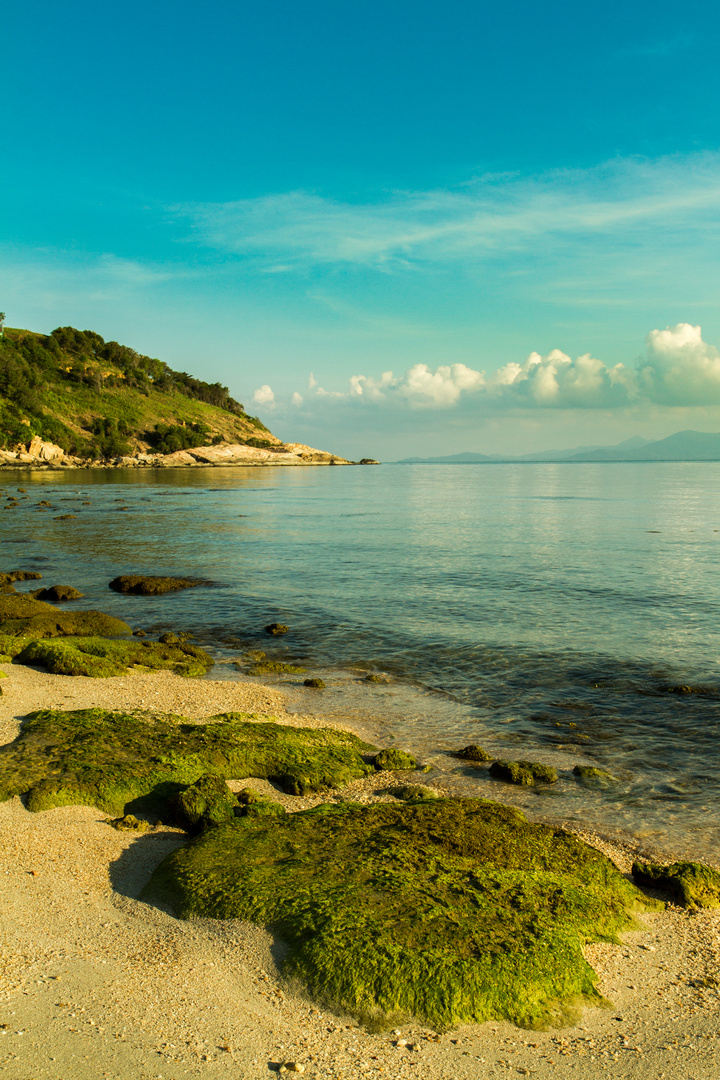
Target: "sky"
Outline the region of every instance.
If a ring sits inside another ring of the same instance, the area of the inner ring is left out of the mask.
[[[0,172],[0,304],[9,325],[47,332],[62,324],[92,330],[210,381],[220,381],[280,437],[356,457],[392,458],[468,451],[508,453],[614,443],[635,435],[658,439],[684,428],[720,431],[720,116],[717,74],[720,8],[708,2],[585,2],[358,0],[354,3],[154,0],[116,5],[29,0],[4,12],[0,99],[3,167]]]

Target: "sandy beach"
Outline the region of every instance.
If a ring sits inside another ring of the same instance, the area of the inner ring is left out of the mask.
[[[157,863],[185,838],[181,832],[161,826],[140,837],[109,829],[105,814],[89,807],[66,807],[31,815],[17,797],[0,805],[0,1074],[14,1080],[88,1080],[92,1078],[175,1080],[185,1077],[262,1078],[287,1069],[328,1080],[378,1076],[446,1080],[518,1075],[545,1078],[619,1076],[718,1080],[720,1061],[716,1049],[720,1018],[720,912],[689,913],[677,908],[642,917],[643,929],[625,934],[621,945],[593,945],[586,951],[612,1008],[585,1010],[576,1027],[532,1033],[502,1022],[463,1026],[442,1034],[414,1025],[379,1035],[366,1033],[353,1019],[326,1012],[285,984],[277,966],[283,947],[263,930],[235,921],[179,920],[136,899]],[[200,719],[229,710],[271,713],[283,723],[318,725],[320,720],[286,714],[280,692],[257,684],[185,679],[165,672],[108,679],[54,676],[16,665],[5,665],[0,702],[0,741],[12,741],[25,714],[40,708],[105,708],[158,710]],[[628,873],[635,852],[629,846],[584,834]],[[373,776],[342,791],[363,802],[382,797],[383,776]],[[290,809],[303,809],[327,798],[299,798],[273,793]],[[252,780],[250,785],[269,792],[268,783]]]

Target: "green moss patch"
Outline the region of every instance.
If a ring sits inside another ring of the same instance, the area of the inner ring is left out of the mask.
[[[417,803],[333,804],[286,816],[242,819],[209,831],[162,862],[145,892],[146,898],[169,900],[180,917],[239,918],[272,928],[288,945],[284,974],[302,981],[317,999],[377,1027],[411,1016],[440,1029],[459,1022],[507,1019],[524,1026],[539,1027],[567,1022],[579,1003],[600,1003],[595,974],[582,955],[586,941],[616,940],[617,931],[632,925],[631,910],[651,904],[603,855],[562,830],[529,823],[519,811],[482,800],[456,798]]]
[[[153,827],[149,821],[143,819],[139,819],[130,813],[121,817],[110,820],[106,823],[118,831],[123,831],[141,833],[148,831]]]
[[[497,760],[491,765],[489,771],[490,775],[505,782],[521,786],[533,786],[536,782],[547,783],[555,783],[558,779],[558,773],[554,768],[536,762],[524,761],[511,762]]]
[[[720,873],[700,863],[694,862],[679,862],[665,866],[647,862],[635,862],[632,867],[633,879],[640,885],[670,893],[675,901],[682,906],[694,910],[705,908],[715,909],[720,907]]]
[[[573,773],[584,786],[604,789],[618,782],[615,776],[606,770],[597,767],[576,765],[573,769]]]
[[[388,789],[389,794],[398,799],[409,802],[413,802],[438,798],[438,792],[431,788],[423,785],[400,785],[402,786],[392,787]]]
[[[417,766],[415,758],[407,752],[393,748],[381,750],[375,757],[374,762],[377,769],[382,770],[394,771],[401,770],[414,770]]]
[[[30,715],[15,742],[0,747],[0,802],[14,795],[27,795],[27,809],[37,811],[63,805],[92,805],[111,814],[150,812],[169,816],[167,800],[208,772],[228,778],[256,777],[276,781],[288,794],[303,794],[342,786],[373,771],[363,760],[362,753],[371,748],[349,733],[327,729],[306,729],[253,720],[248,714],[223,714],[203,724],[192,724],[179,717],[149,719],[142,716],[94,709],[68,712],[45,710]]]
[[[230,791],[225,780],[216,774],[210,773],[202,776],[196,781],[171,799],[171,807],[177,824],[188,832],[196,834],[211,826],[222,824],[233,818],[235,808],[238,804],[236,796]]]
[[[29,641],[15,657],[15,662],[43,666],[52,673],[74,676],[111,677],[126,674],[129,667],[138,666],[154,670],[168,669],[187,677],[204,675],[214,662],[204,650],[186,643],[169,645],[153,642],[118,641],[97,637],[66,637]]]
[[[274,661],[265,660],[258,662],[250,669],[249,674],[253,676],[258,676],[268,674],[305,674],[305,669],[301,667],[285,663]]]
[[[473,744],[465,747],[454,754],[458,758],[472,762],[487,762],[492,760],[492,756],[479,746]]]
[[[130,627],[121,620],[97,611],[83,611],[63,612],[51,605],[32,596],[0,592],[0,635],[41,639],[68,635],[113,637],[130,633]]]

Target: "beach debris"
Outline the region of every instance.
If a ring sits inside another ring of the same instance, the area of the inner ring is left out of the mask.
[[[285,634],[289,632],[289,627],[283,624],[277,623],[272,623],[265,626],[264,629],[266,633],[272,636],[277,636]]]
[[[198,578],[180,578],[165,576],[139,575],[120,575],[112,580],[108,587],[117,592],[133,595],[156,595],[196,587],[208,583]]]
[[[492,760],[492,756],[483,749],[475,744],[471,744],[454,753],[454,757],[473,762],[487,762]]]
[[[538,782],[551,784],[558,781],[558,773],[553,767],[530,761],[509,761],[497,760],[492,763],[489,770],[490,775],[497,779],[519,786],[533,786]]]
[[[667,865],[648,862],[637,861],[632,864],[632,875],[635,882],[639,885],[670,893],[676,903],[691,910],[697,910],[705,908],[715,909],[720,908],[720,873],[704,864],[696,862],[678,862]]]
[[[375,767],[379,770],[393,771],[404,770],[415,770],[417,766],[416,759],[410,754],[404,751],[393,748],[381,750],[374,758]]]
[[[208,830],[163,860],[142,895],[147,901],[162,897],[180,918],[246,919],[281,934],[287,948],[283,976],[303,983],[314,998],[378,1030],[399,1016],[414,1017],[440,1031],[458,1023],[505,1019],[526,1027],[564,1026],[576,1018],[578,1005],[604,1003],[582,949],[591,941],[617,941],[618,932],[633,925],[632,911],[659,908],[626,879],[605,855],[560,828],[531,823],[516,809],[472,798],[441,798],[413,803],[379,802],[368,805],[334,801],[303,811],[259,819],[248,816]]]

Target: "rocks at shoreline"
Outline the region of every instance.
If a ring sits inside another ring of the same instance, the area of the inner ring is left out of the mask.
[[[152,468],[252,466],[286,466],[378,464],[374,459],[365,458],[358,462],[353,462],[338,455],[297,443],[281,444],[276,447],[262,448],[239,443],[222,443],[178,451],[168,454],[141,452],[131,455],[120,455],[110,459],[88,459],[69,455],[59,446],[44,441],[36,436],[27,447],[19,447],[14,450],[0,450],[0,468],[14,468],[23,467],[63,469],[72,468]]]
[[[182,590],[208,584],[201,579],[193,578],[179,578],[167,576],[149,575],[119,575],[109,583],[109,588],[119,593],[144,596],[165,594],[169,592]]]

